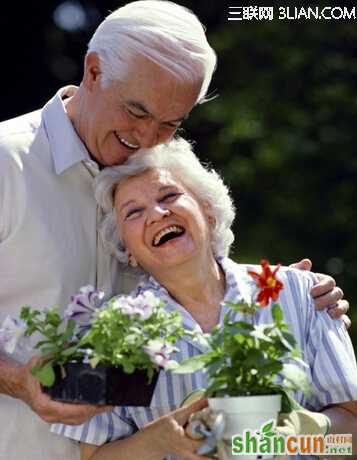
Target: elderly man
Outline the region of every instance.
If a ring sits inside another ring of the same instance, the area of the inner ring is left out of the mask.
[[[115,11],[98,27],[89,44],[81,86],[62,89],[40,110],[3,123],[0,127],[0,323],[8,314],[17,315],[21,305],[28,304],[41,308],[57,304],[65,307],[71,294],[87,283],[104,288],[108,293],[129,291],[136,280],[127,273],[118,273],[115,264],[103,250],[97,234],[97,223],[100,218],[92,188],[93,179],[101,167],[122,163],[138,149],[151,147],[169,140],[194,106],[204,100],[216,63],[215,53],[208,44],[202,25],[190,11],[171,2],[157,1],[141,1],[131,3]],[[43,392],[29,371],[33,361],[25,357],[19,363],[0,351],[0,457],[9,460],[24,458],[31,460],[79,459],[78,445],[49,433],[47,422],[81,423],[103,409],[52,402]],[[333,303],[341,297],[341,291],[332,286],[327,277],[315,289],[315,295],[321,295],[326,288],[331,291],[325,304]],[[345,310],[346,303],[339,308]]]

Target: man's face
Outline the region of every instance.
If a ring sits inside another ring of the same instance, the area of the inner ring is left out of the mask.
[[[196,101],[202,83],[183,82],[179,81],[172,74],[146,58],[139,57],[131,65],[124,81],[111,82],[105,90],[101,86],[101,77],[97,67],[87,59],[85,76],[83,84],[85,90],[84,103],[78,112],[78,127],[79,133],[92,156],[97,162],[105,166],[115,165],[124,163],[126,159],[140,148],[150,148],[170,140],[183,120],[188,116]]]

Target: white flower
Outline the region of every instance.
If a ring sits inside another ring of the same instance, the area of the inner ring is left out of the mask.
[[[148,301],[144,295],[139,295],[139,296],[134,299],[133,298],[132,304],[136,314],[138,314],[141,320],[145,320],[149,318],[152,314],[154,309],[154,307],[150,301],[151,300]]]
[[[24,336],[26,329],[26,325],[23,321],[18,319],[14,319],[7,315],[0,329],[0,346],[6,353],[13,354],[17,348],[23,348]]]
[[[161,301],[159,298],[154,295],[154,293],[148,290],[145,290],[141,295],[146,304],[151,306],[152,308],[156,308],[160,305]]]
[[[209,340],[210,334],[206,333],[203,333],[201,329],[197,324],[193,330],[193,335],[192,337],[193,341],[197,343],[201,346],[205,348],[209,348]]]
[[[155,340],[149,340],[148,344],[145,347],[146,351],[154,353],[159,352],[160,352],[165,345],[165,344],[162,340],[158,339],[153,339]]]
[[[170,359],[170,354],[175,348],[170,345],[164,343],[162,340],[157,339],[155,340],[150,340],[147,345],[143,347],[144,351],[148,354],[152,362],[160,367],[165,368],[172,367],[173,363]]]
[[[130,317],[134,315],[135,311],[133,307],[131,302],[132,298],[129,296],[122,296],[114,298],[111,302],[111,305],[113,308],[118,310],[125,315],[130,316]]]
[[[150,318],[156,308],[160,305],[160,301],[152,292],[148,291],[144,291],[143,293],[135,297],[129,296],[121,296],[116,298],[112,300],[112,306],[120,311],[124,314],[130,316],[139,315],[140,320],[144,321]]]

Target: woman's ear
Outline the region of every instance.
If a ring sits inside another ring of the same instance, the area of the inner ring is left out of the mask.
[[[138,264],[135,258],[132,254],[129,254],[128,259],[128,263],[131,267],[135,268],[139,265]]]
[[[201,202],[202,208],[206,217],[210,228],[213,228],[216,224],[216,220],[214,216],[212,214],[212,207],[210,203],[208,201],[204,200],[205,201]]]
[[[208,215],[207,219],[210,227],[212,228],[215,227],[216,223],[216,219],[213,216],[209,215]]]

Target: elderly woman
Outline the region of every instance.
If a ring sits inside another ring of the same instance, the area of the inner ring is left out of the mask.
[[[180,310],[186,327],[209,331],[218,324],[222,324],[224,316],[229,310],[226,302],[242,300],[241,295],[245,269],[235,263],[227,257],[233,238],[231,227],[235,212],[228,190],[217,173],[202,166],[185,140],[177,140],[138,155],[133,155],[125,165],[104,170],[97,180],[97,197],[105,212],[103,231],[104,239],[120,261],[139,268],[148,274],[138,288],[137,292],[147,289],[152,291],[166,302],[167,308]],[[191,413],[200,408],[203,403],[199,402],[187,408],[177,409],[186,395],[194,389],[204,387],[205,379],[202,373],[184,375],[161,372],[150,407],[117,407],[109,414],[98,415],[87,423],[78,427],[54,426],[53,431],[80,441],[82,460],[129,459],[152,460],[170,458],[197,460],[205,458],[194,453],[199,443],[186,437],[183,427]],[[331,432],[349,433],[357,420],[353,414],[338,405],[328,406],[357,398],[357,374],[353,350],[347,333],[341,321],[332,321],[326,312],[316,312],[309,292],[314,279],[310,273],[289,269],[281,269],[280,277],[286,286],[280,299],[286,320],[289,324],[308,363],[312,389],[312,395],[307,399],[300,393],[295,395],[299,402],[309,409],[324,412],[331,420]],[[203,352],[201,345],[184,338],[177,344],[180,350],[174,358],[180,360]],[[265,323],[270,320],[270,312],[267,308],[259,317],[258,322]]]

